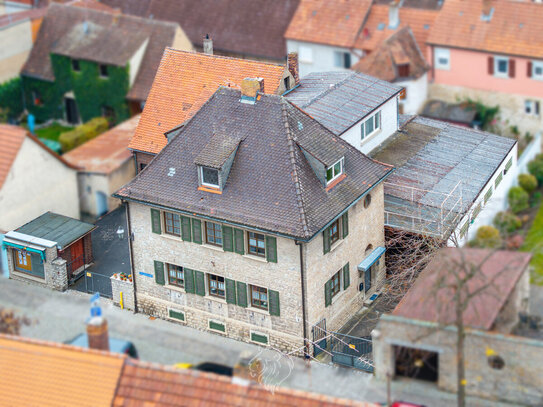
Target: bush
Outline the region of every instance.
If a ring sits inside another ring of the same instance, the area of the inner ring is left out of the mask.
[[[513,187],[509,190],[508,195],[508,200],[512,213],[518,213],[528,208],[529,206],[529,196],[527,192],[522,188],[517,186],[518,187]]]
[[[543,185],[543,160],[536,159],[528,163],[528,169],[529,173],[536,177],[538,184]]]
[[[22,80],[18,77],[0,84],[0,108],[8,118],[16,119],[21,115],[24,109],[23,103]]]
[[[537,188],[538,184],[538,182],[535,176],[531,174],[520,174],[518,177],[519,186],[523,189],[529,194],[531,195]]]
[[[522,222],[519,217],[510,212],[500,212],[496,214],[493,222],[498,231],[502,234],[509,234],[517,230],[522,227]]]
[[[491,226],[481,226],[477,231],[475,239],[473,243],[476,247],[485,248],[495,248],[500,246],[502,242],[501,241],[500,232],[495,228]]]
[[[59,141],[62,147],[64,153],[96,137],[108,129],[108,120],[102,116],[91,120],[77,127],[71,131],[63,133],[59,136]]]

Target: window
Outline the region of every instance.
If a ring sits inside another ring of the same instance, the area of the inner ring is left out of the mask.
[[[290,88],[290,78],[288,77],[286,77],[283,79],[285,90],[289,90]]]
[[[332,298],[339,293],[340,289],[340,282],[341,270],[339,270],[329,281],[331,298]]]
[[[71,64],[72,62],[72,70],[75,72],[80,72],[80,65],[79,60],[75,59],[72,59]]]
[[[164,218],[165,232],[168,234],[176,236],[181,236],[180,227],[180,219],[178,215],[168,212],[164,212]]]
[[[14,250],[14,262],[15,262],[14,266],[16,270],[24,271],[27,272],[32,270],[31,257],[30,253],[29,253],[25,251],[18,250]]]
[[[143,172],[143,169],[148,165],[144,163],[140,163],[139,166],[140,173],[142,170]]]
[[[327,184],[328,184],[340,176],[343,172],[344,162],[344,158],[342,158],[330,167],[329,166],[326,170],[326,178]]]
[[[363,205],[365,209],[366,207],[366,209],[370,206],[371,202],[371,194],[367,194],[365,198],[364,197]]]
[[[361,138],[362,140],[370,136],[376,132],[381,128],[381,112],[379,111],[367,119],[362,123],[361,132]]]
[[[251,299],[251,306],[264,310],[268,310],[268,291],[266,288],[250,285]]]
[[[351,67],[351,56],[349,52],[336,51],[334,54],[335,64],[336,68],[337,67],[348,69]]]
[[[201,179],[202,185],[209,186],[217,188],[219,188],[219,171],[216,169],[211,168],[207,167],[200,167],[201,169]]]
[[[539,116],[540,112],[540,101],[526,100],[525,103],[525,112],[528,116],[529,115]]]
[[[225,281],[224,277],[219,276],[211,274],[208,274],[208,291],[209,295],[222,298],[225,298]]]
[[[409,76],[409,64],[401,64],[397,66],[398,72],[398,77],[403,78],[405,78]]]
[[[531,76],[536,79],[543,80],[543,62],[538,61],[534,61],[533,63],[532,61],[532,69]]]
[[[32,91],[32,99],[33,105],[38,106],[44,105],[43,104],[43,103],[40,92],[38,91]]]
[[[339,219],[337,219],[337,220],[333,222],[329,228],[330,243],[333,244],[339,240],[340,238],[340,226]]]
[[[304,46],[300,46],[299,49],[299,58],[300,62],[311,63],[313,62],[312,53],[312,48]]]
[[[113,108],[109,106],[102,106],[102,117],[104,117],[110,120],[114,120],[115,118],[115,112]]]
[[[166,264],[167,271],[168,275],[168,283],[171,285],[179,287],[184,287],[184,272],[183,267],[170,264]]]
[[[262,257],[265,257],[266,253],[265,252],[265,236],[261,234],[253,232],[248,232],[248,250],[250,254]]]
[[[100,77],[107,78],[108,76],[108,66],[106,65],[101,64],[100,66],[99,64]]]
[[[509,75],[509,59],[504,57],[495,57],[494,60],[494,70],[495,76],[504,77],[508,77]]]
[[[210,222],[206,222],[206,243],[213,245],[222,247],[223,240],[222,239],[222,226],[219,224]]]
[[[436,69],[445,70],[450,70],[450,51],[449,49],[439,48],[435,48],[435,59],[434,64]]]

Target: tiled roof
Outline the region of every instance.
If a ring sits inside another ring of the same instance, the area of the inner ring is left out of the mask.
[[[126,98],[133,100],[145,100],[149,91],[164,48],[173,44],[175,33],[178,26],[172,23],[168,23],[79,7],[53,3],[49,7],[40,29],[39,34],[28,59],[21,71],[22,75],[30,76],[49,81],[54,81],[54,75],[49,54],[55,50],[65,55],[106,63],[123,64],[128,54],[135,51],[145,38],[149,40],[138,72],[133,85]],[[84,20],[90,28],[90,40],[83,35],[84,29]]]
[[[444,285],[455,286],[455,275],[464,276],[466,268],[474,268],[479,271],[467,282],[465,294],[483,290],[472,298],[463,314],[464,325],[474,328],[490,330],[499,314],[510,296],[521,275],[526,271],[532,255],[527,253],[508,251],[492,251],[484,249],[454,248],[446,248],[440,250],[428,265],[420,274],[415,282],[393,312],[393,315],[419,320],[449,324],[455,322],[454,293],[452,288],[437,288]]]
[[[73,0],[64,4],[85,8],[114,13],[119,13],[120,11],[109,6],[97,0]]]
[[[371,76],[354,72],[338,72],[328,72],[312,73],[301,79],[300,86],[286,95],[288,100],[309,114],[325,127],[337,135],[341,134],[385,102],[401,91],[400,87]]]
[[[54,406],[103,407],[110,406],[114,398],[116,387],[124,361],[124,357],[108,353],[10,336],[0,334],[0,406]]]
[[[429,67],[424,56],[421,52],[410,28],[406,26],[381,43],[378,49],[363,58],[356,64],[351,69],[373,76],[389,82],[402,81],[419,78],[428,71]],[[407,63],[409,67],[408,75],[404,77],[399,76],[398,65],[402,65]]]
[[[299,0],[167,0],[102,0],[102,2],[112,7],[118,7],[125,13],[167,21],[173,21],[178,23],[194,45],[201,47],[203,38],[206,34],[210,34],[213,40],[215,50],[224,52],[279,60],[285,58],[287,52],[284,37],[285,31],[298,5]]]
[[[260,77],[264,79],[264,92],[269,93],[276,93],[280,85],[286,66],[184,51],[167,48],[164,53],[135,134],[129,145],[131,149],[157,154],[165,146],[167,141],[164,133],[180,125],[193,116],[211,95],[222,85],[236,88],[240,88],[243,79],[250,77]]]
[[[383,180],[391,171],[391,167],[373,161],[345,142],[331,133],[282,97],[273,95],[261,95],[254,105],[240,103],[240,91],[221,87],[147,167],[130,183],[117,192],[118,196],[145,203],[156,204],[175,209],[302,239],[308,240],[372,187]],[[238,149],[224,189],[220,195],[198,190],[197,168],[194,161],[215,134],[235,134],[243,139]],[[321,150],[341,148],[345,157],[346,167],[346,178],[329,191],[321,183],[296,143],[303,137],[312,137],[321,144]]]
[[[5,14],[0,16],[0,28],[6,27],[10,25],[26,19],[33,20],[39,19],[44,17],[46,13],[46,8],[33,8],[28,10],[13,13]]]
[[[123,122],[99,136],[91,140],[63,155],[64,159],[73,165],[84,171],[96,173],[108,174],[117,169],[128,160],[130,160],[132,155],[128,149],[128,145],[135,132],[140,119],[138,115],[124,122]]]
[[[543,31],[540,24],[543,19],[543,7],[539,4],[532,2],[524,2],[505,0],[492,0],[490,5],[493,9],[492,18],[488,21],[482,21],[483,0],[446,0],[428,39],[428,43],[442,46],[462,48],[490,52],[539,58],[543,58]]]
[[[285,34],[285,38],[300,41],[332,45],[343,47],[352,47],[355,43],[358,33],[364,22],[372,4],[372,0],[301,0]]]

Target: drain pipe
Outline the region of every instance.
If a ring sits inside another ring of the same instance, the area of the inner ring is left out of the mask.
[[[296,240],[295,244],[299,246],[300,250],[300,259],[301,281],[302,305],[303,332],[305,351],[304,357],[308,360],[310,356],[309,353],[309,340],[307,334],[307,328],[306,305],[306,299],[305,276],[304,270],[303,247],[303,243]]]
[[[129,206],[128,202],[123,200],[122,203],[125,207],[127,218],[127,233],[129,245],[130,261],[131,262],[130,269],[131,267],[134,295],[134,313],[138,313],[137,290],[136,281],[137,281],[135,272],[134,268],[134,264],[132,244],[132,238],[131,223]]]

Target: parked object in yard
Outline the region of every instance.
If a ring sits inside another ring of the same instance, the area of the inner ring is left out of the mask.
[[[138,353],[135,346],[132,342],[125,340],[109,337],[109,352],[116,353],[125,354],[133,358],[138,359]],[[86,333],[82,333],[70,340],[65,342],[66,344],[85,348],[89,348],[89,344],[88,337]]]
[[[214,373],[226,376],[233,376],[233,368],[229,366],[224,365],[212,362],[204,362],[195,365],[188,363],[181,363],[175,364],[175,367],[181,369],[191,369],[206,372]]]

